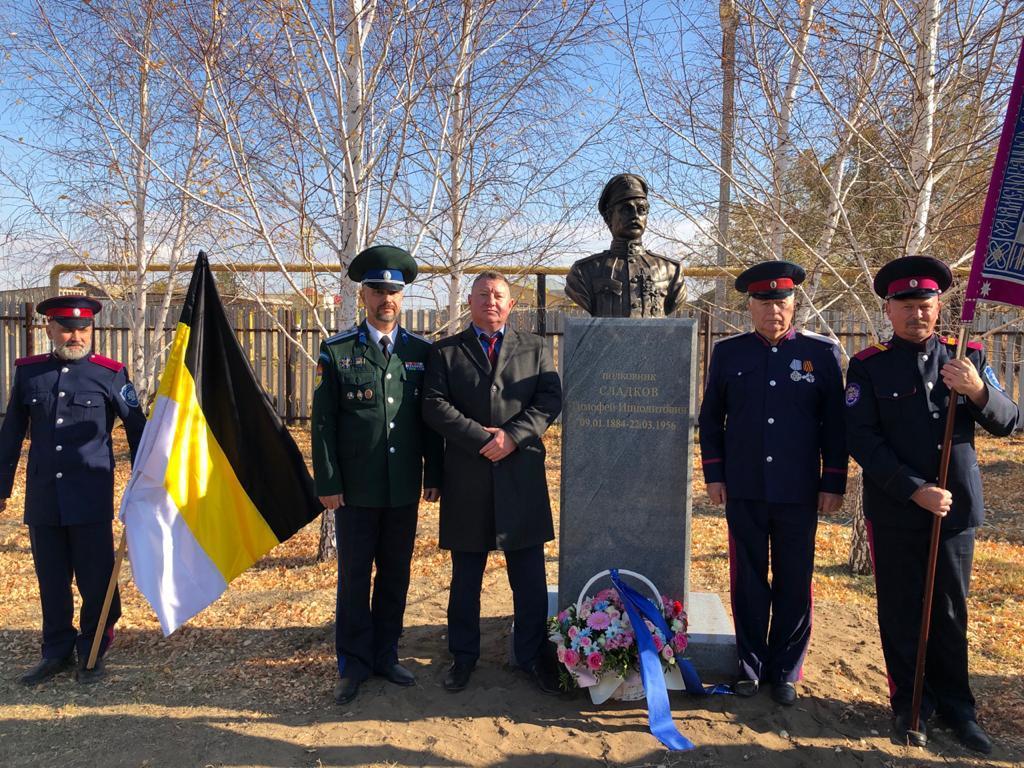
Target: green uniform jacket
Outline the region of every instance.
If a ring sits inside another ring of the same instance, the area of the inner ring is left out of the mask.
[[[416,503],[422,487],[441,487],[443,443],[440,437],[422,423],[421,411],[424,371],[431,343],[399,327],[393,334],[395,347],[388,361],[378,346],[373,343],[365,323],[325,340],[321,345],[312,410],[312,451],[316,491],[319,496],[343,494],[346,506],[393,507]]]

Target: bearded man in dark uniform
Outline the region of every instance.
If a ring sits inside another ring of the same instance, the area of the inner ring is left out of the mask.
[[[111,436],[115,416],[123,421],[133,460],[146,420],[123,363],[92,353],[93,316],[101,310],[101,303],[86,297],[55,297],[39,303],[37,310],[48,318],[47,333],[54,347],[51,353],[16,359],[14,383],[0,435],[0,510],[4,509],[11,493],[25,435],[31,429],[31,446],[28,459],[24,511],[39,585],[43,619],[42,660],[20,678],[23,685],[36,685],[73,666],[77,646],[79,682],[93,682],[104,673],[100,661],[90,670],[84,669],[97,631],[102,633],[100,659],[112,640],[121,608],[116,590],[105,627],[97,627],[114,561],[112,526],[114,457]],[[72,578],[82,598],[78,630],[73,623]]]
[[[648,186],[642,178],[634,174],[625,173],[614,176],[605,186],[599,199],[598,208],[613,236],[610,249],[579,260],[573,264],[567,277],[565,292],[573,301],[595,317],[664,317],[673,314],[686,295],[679,262],[645,250],[641,240],[646,227],[649,210]]]

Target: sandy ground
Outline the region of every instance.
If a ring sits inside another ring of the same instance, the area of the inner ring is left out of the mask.
[[[417,675],[418,685],[403,690],[377,678],[368,682],[352,705],[334,706],[333,616],[335,565],[314,563],[317,526],[310,526],[232,584],[223,599],[169,639],[161,637],[152,612],[125,575],[122,579],[125,614],[103,683],[83,688],[68,673],[30,690],[16,683],[17,674],[35,661],[38,651],[38,597],[16,490],[10,509],[0,516],[0,760],[2,766],[444,766],[763,766],[951,766],[1024,764],[1021,686],[1018,650],[996,648],[971,660],[982,717],[999,742],[991,760],[973,759],[947,731],[935,730],[927,750],[892,745],[870,577],[849,577],[842,562],[849,529],[842,518],[821,523],[815,625],[800,701],[794,708],[780,708],[764,693],[754,698],[671,696],[676,724],[698,747],[687,753],[667,753],[648,731],[643,703],[611,703],[595,708],[582,693],[555,698],[539,695],[524,676],[506,666],[511,599],[501,559],[493,555],[484,583],[483,656],[468,691],[450,695],[440,686],[447,664],[444,621],[449,571],[447,556],[436,551],[437,507],[423,507],[401,658]],[[693,576],[695,587],[726,594],[724,519],[717,511],[695,506]],[[1019,572],[1021,547],[996,543],[990,555]],[[553,542],[547,550],[550,581],[557,579],[557,549]],[[988,648],[981,636],[974,645]]]

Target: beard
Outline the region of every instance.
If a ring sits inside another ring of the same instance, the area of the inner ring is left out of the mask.
[[[54,347],[53,351],[54,355],[60,359],[67,361],[75,361],[85,358],[90,352],[90,348],[84,345],[76,346],[70,346],[66,343]]]

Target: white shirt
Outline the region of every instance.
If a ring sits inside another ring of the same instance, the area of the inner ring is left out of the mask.
[[[395,341],[400,327],[396,324],[390,333],[385,333],[379,330],[371,323],[367,322],[366,324],[371,338],[373,342],[379,350],[381,348],[380,341],[386,335],[389,339],[388,350],[392,351],[395,345]]]

